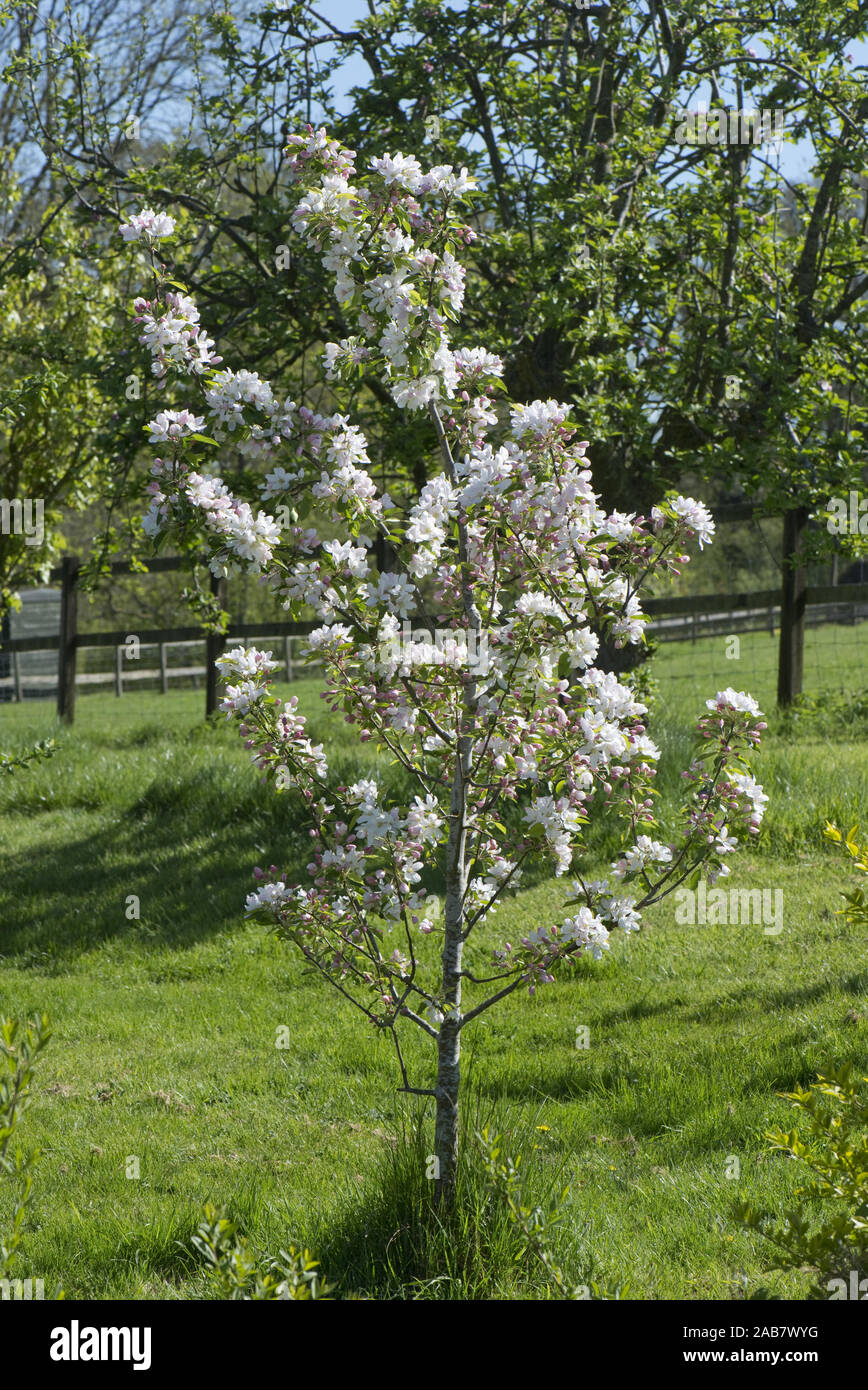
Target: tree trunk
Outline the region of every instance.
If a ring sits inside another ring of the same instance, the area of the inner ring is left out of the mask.
[[[456,744],[456,759],[451,792],[450,821],[446,855],[444,922],[441,993],[444,1014],[438,1042],[435,1134],[436,1182],[435,1197],[438,1208],[451,1206],[454,1200],[458,1158],[462,957],[463,947],[463,908],[468,876],[467,855],[467,792],[471,774],[477,713],[477,680],[468,673],[463,690],[463,717]],[[468,628],[468,642],[477,645],[482,621],[474,600],[473,587],[469,571],[466,519],[458,512],[458,549],[461,566],[462,599]],[[455,465],[435,402],[429,406],[449,478],[454,485],[456,478]]]
[[[802,691],[807,573],[802,560],[809,510],[805,507],[792,509],[784,514],[783,559],[783,576],[778,677],[778,706],[787,707]]]
[[[218,673],[215,663],[225,650],[226,645],[225,636],[217,634],[209,634],[206,639],[206,718],[217,711],[219,704],[219,694]],[[210,578],[210,591],[215,597],[221,609],[227,608],[227,579],[218,578],[212,574]]]
[[[450,1017],[442,1024],[438,1048],[438,1065],[436,1089],[435,1152],[437,1164],[436,1170],[435,1201],[438,1208],[449,1208],[454,1202],[458,1155],[459,1089],[460,1077],[460,1032]]]
[[[467,877],[466,852],[466,776],[469,770],[472,740],[463,735],[459,740],[451,796],[449,837],[447,842],[446,893],[444,909],[445,931],[442,958],[442,995],[445,1016],[440,1028],[436,1089],[435,1154],[436,1202],[438,1207],[451,1205],[454,1195],[458,1155],[458,1139],[460,1055],[462,935],[462,909]]]

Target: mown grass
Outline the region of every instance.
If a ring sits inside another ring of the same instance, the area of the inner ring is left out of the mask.
[[[398,1096],[392,1051],[272,936],[242,919],[253,866],[273,862],[303,875],[309,837],[294,798],[262,790],[233,731],[202,722],[200,694],[86,698],[52,760],[0,783],[0,1013],[48,1010],[55,1027],[26,1131],[43,1148],[24,1257],[32,1272],[82,1298],[186,1298],[204,1291],[189,1243],[206,1200],[227,1206],[264,1249],[302,1243],[314,1249],[339,1292],[381,1297],[545,1298],[548,1286],[487,1198],[470,1140],[474,1127],[487,1123],[524,1157],[530,1196],[542,1201],[570,1184],[557,1254],[576,1282],[628,1283],[633,1298],[731,1298],[764,1283],[789,1298],[805,1292],[808,1275],[764,1276],[766,1252],[730,1218],[737,1198],[780,1207],[794,1183],[792,1166],[767,1153],[762,1133],[790,1113],[779,1094],[831,1064],[864,1060],[868,1029],[868,975],[863,942],[836,914],[842,868],[820,839],[823,821],[868,821],[868,752],[858,727],[829,738],[815,720],[794,735],[774,720],[759,765],[771,799],[763,842],[737,865],[730,885],[783,889],[786,927],[776,938],[757,926],[678,927],[671,899],[647,915],[647,929],[532,998],[515,995],[466,1033],[464,1194],[453,1228],[432,1225],[425,1168],[431,1118],[422,1101]],[[665,753],[660,779],[660,823],[675,823],[680,771],[691,747],[685,713],[720,684],[751,685],[734,673],[689,693],[666,669],[684,650],[657,659],[662,685],[653,727]],[[556,915],[563,888],[542,878],[501,909],[489,938],[508,938]],[[352,730],[326,720],[315,682],[294,687],[345,776],[369,770],[375,754],[354,744]],[[6,752],[54,731],[53,710],[43,702],[0,709],[0,746]],[[595,824],[590,842],[602,868],[617,842],[615,826]],[[411,1038],[407,1056],[418,1085],[430,1077],[430,1054]],[[578,1026],[590,1029],[590,1048],[575,1046]],[[131,894],[140,900],[140,918],[128,917]],[[139,1160],[139,1179],[125,1176],[132,1157]]]

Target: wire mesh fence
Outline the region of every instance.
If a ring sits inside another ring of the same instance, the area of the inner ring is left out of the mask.
[[[713,545],[694,557],[670,589],[658,588],[655,597],[664,606],[691,598],[702,605],[690,612],[654,612],[647,630],[656,647],[651,668],[663,699],[673,706],[695,707],[698,701],[726,685],[749,691],[767,711],[777,702],[780,649],[783,526],[781,517],[742,517],[728,523],[719,516]],[[836,555],[809,568],[804,621],[802,691],[810,696],[832,691],[860,692],[868,680],[868,610],[864,566]]]
[[[728,685],[751,693],[767,712],[776,704],[779,651],[779,631],[775,628],[761,630],[700,635],[686,640],[661,642],[652,660],[652,672],[663,700],[675,707],[691,706]],[[805,634],[803,691],[811,696],[832,691],[860,691],[868,684],[868,604],[854,605],[863,616],[844,622],[833,622],[808,614],[808,626]]]

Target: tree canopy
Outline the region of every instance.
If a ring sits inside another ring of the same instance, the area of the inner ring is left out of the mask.
[[[159,6],[157,24],[132,26],[120,41],[117,83],[95,21],[69,29],[24,0],[7,0],[6,11],[18,25],[10,50],[8,110],[19,110],[56,200],[74,207],[81,224],[101,228],[90,248],[96,276],[118,241],[105,235],[138,206],[171,209],[179,230],[172,269],[195,292],[205,324],[220,346],[251,365],[268,361],[273,381],[303,394],[324,340],[345,338],[348,329],[321,268],[298,248],[288,228],[286,136],[306,120],[326,120],[364,161],[387,148],[472,170],[483,190],[474,216],[485,231],[484,250],[468,259],[466,332],[501,351],[515,398],[556,397],[573,405],[590,443],[595,477],[608,505],[645,509],[662,486],[703,479],[710,500],[755,497],[768,511],[819,508],[862,480],[865,407],[860,381],[866,369],[867,71],[849,50],[868,29],[868,3],[713,6],[704,0],[587,5],[560,0],[507,0],[497,5],[392,0],[347,28],[307,0],[279,6]],[[367,430],[380,482],[418,491],[424,482],[425,448],[416,424],[368,380],[353,405]],[[788,152],[796,147],[809,157],[810,177],[794,177]],[[784,144],[769,142],[751,112],[767,113],[766,135],[783,125]],[[130,442],[124,438],[122,478],[128,477]],[[344,89],[363,63],[369,76]]]

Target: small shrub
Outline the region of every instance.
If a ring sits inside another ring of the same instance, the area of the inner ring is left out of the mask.
[[[50,1036],[48,1018],[44,1015],[22,1024],[20,1019],[6,1018],[0,1021],[0,1173],[8,1176],[18,1188],[10,1227],[7,1231],[0,1230],[0,1278],[7,1279],[19,1247],[32,1187],[33,1169],[40,1155],[36,1150],[26,1155],[18,1145],[17,1139],[21,1118],[31,1099],[30,1091],[36,1059],[46,1046]]]
[[[825,837],[835,843],[841,844],[860,874],[868,877],[868,845],[860,844],[857,839],[859,831],[858,826],[852,826],[845,839],[839,829],[831,823],[827,823],[824,832]],[[868,898],[866,894],[868,883],[863,887],[858,884],[852,892],[841,891],[846,906],[838,910],[839,914],[844,916],[849,925],[860,926],[868,926]]]
[[[260,1254],[239,1234],[235,1223],[210,1205],[205,1208],[202,1220],[192,1243],[196,1251],[205,1259],[212,1296],[218,1300],[249,1301],[300,1300],[327,1299],[330,1288],[316,1271],[318,1263],[307,1249],[300,1253],[291,1244],[288,1251],[280,1251],[277,1258]]]
[[[613,1291],[593,1281],[589,1284],[573,1284],[564,1273],[552,1250],[552,1243],[563,1214],[563,1205],[569,1197],[569,1188],[547,1209],[537,1205],[532,1207],[524,1204],[521,1178],[519,1173],[520,1157],[515,1160],[502,1154],[500,1136],[490,1137],[488,1130],[484,1129],[475,1136],[494,1196],[505,1208],[520,1237],[520,1246],[515,1257],[518,1262],[528,1251],[540,1262],[546,1272],[549,1282],[563,1300],[618,1300],[627,1296],[627,1285],[618,1285]]]
[[[806,1123],[806,1133],[776,1129],[766,1136],[772,1148],[801,1163],[812,1175],[809,1181],[794,1191],[796,1205],[778,1220],[744,1203],[735,1208],[738,1219],[748,1228],[759,1232],[777,1252],[772,1270],[812,1270],[815,1276],[809,1296],[816,1299],[855,1296],[848,1292],[868,1276],[868,1077],[854,1079],[849,1065],[821,1077],[809,1088],[785,1093]],[[826,1214],[814,1222],[807,1208],[819,1200]],[[868,1280],[863,1291],[868,1295]]]

